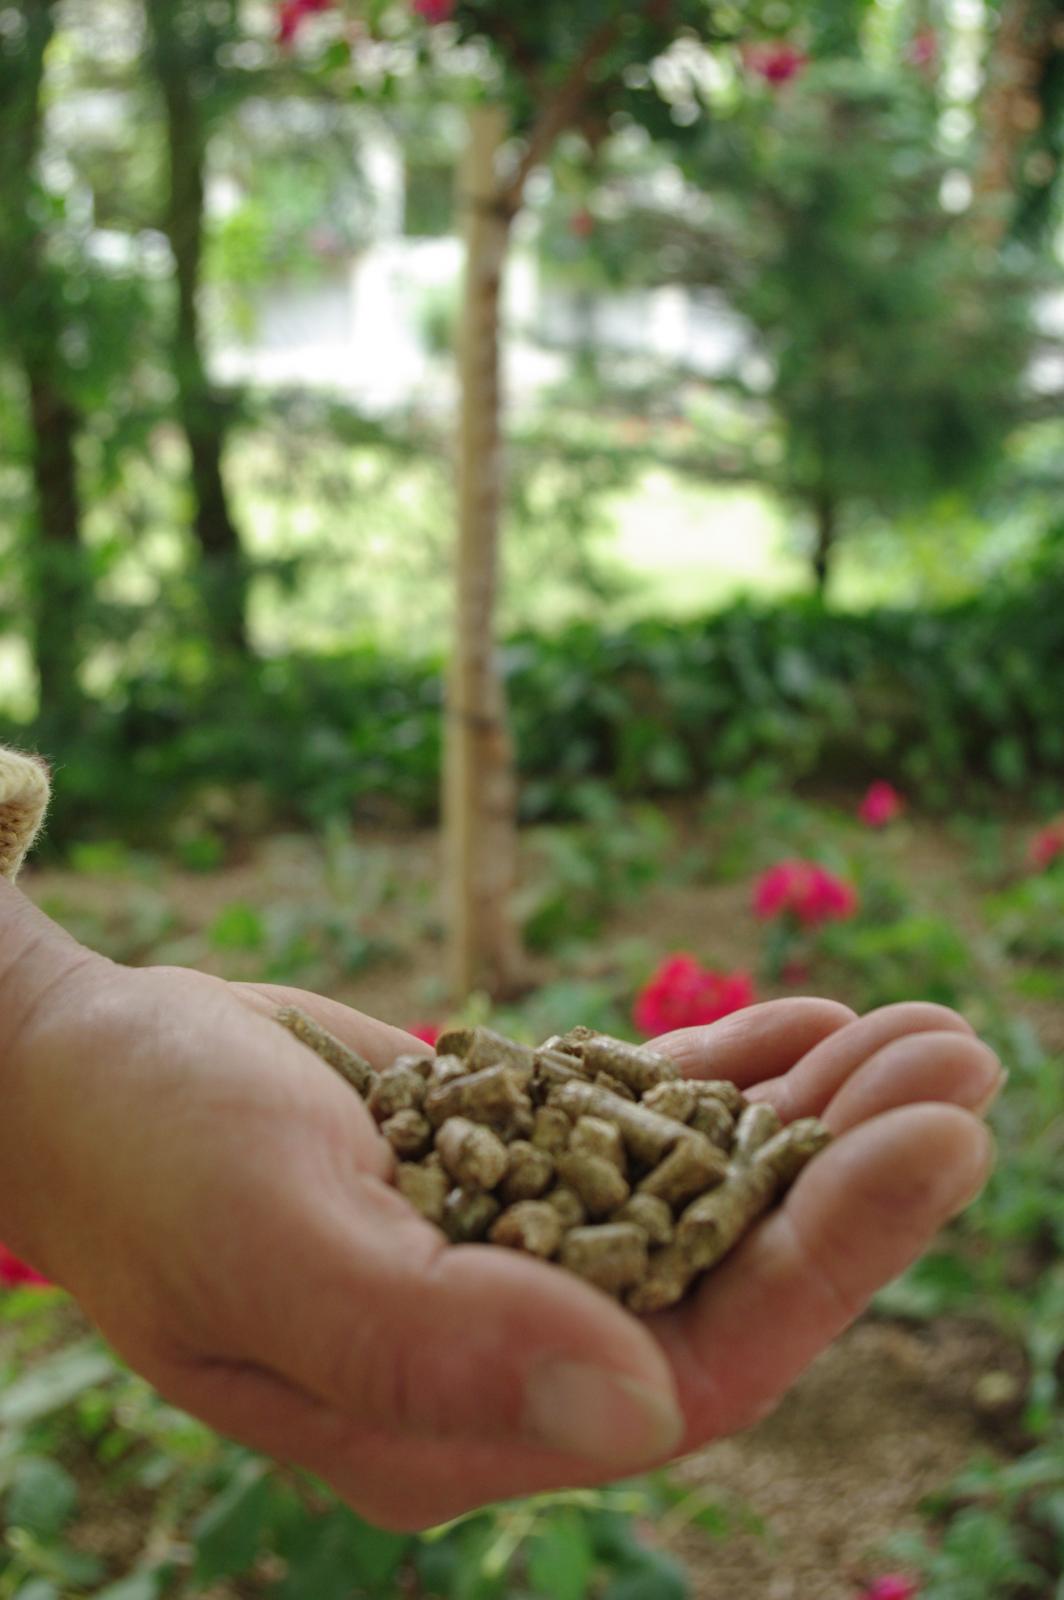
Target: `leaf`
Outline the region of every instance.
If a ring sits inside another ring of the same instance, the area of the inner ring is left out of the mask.
[[[679,1564],[670,1557],[658,1551],[643,1550],[636,1561],[626,1566],[607,1586],[601,1600],[688,1600],[689,1588],[686,1576]]]
[[[163,1569],[157,1568],[133,1576],[98,1592],[93,1600],[158,1600],[162,1593],[165,1574]]]
[[[276,1600],[305,1600],[312,1595],[315,1600],[349,1600],[355,1585],[390,1594],[393,1579],[413,1540],[408,1536],[388,1533],[370,1526],[353,1513],[344,1509],[319,1520],[298,1554],[290,1559],[288,1575],[275,1592]]]
[[[114,1358],[90,1338],[75,1345],[42,1363],[0,1395],[0,1425],[25,1426],[55,1412],[86,1391],[115,1377],[120,1369]]]
[[[233,1576],[246,1572],[258,1555],[269,1510],[270,1486],[266,1464],[252,1458],[243,1462],[228,1485],[200,1517],[193,1531],[197,1552],[196,1572],[199,1581],[207,1586],[222,1576]]]
[[[253,951],[261,950],[265,942],[266,930],[262,914],[254,907],[242,902],[232,902],[220,911],[209,931],[210,942],[215,949]]]
[[[35,1578],[16,1592],[14,1600],[62,1600],[59,1591],[53,1584],[45,1580]]]
[[[595,1559],[589,1535],[583,1518],[574,1510],[564,1510],[548,1518],[530,1541],[528,1559],[528,1573],[533,1589],[547,1600],[585,1600],[594,1571]]]
[[[13,1485],[7,1498],[6,1511],[7,1520],[11,1525],[26,1529],[40,1539],[49,1540],[57,1536],[73,1515],[78,1499],[78,1490],[75,1480],[57,1463],[43,1457],[27,1457],[20,1461],[15,1470]]]

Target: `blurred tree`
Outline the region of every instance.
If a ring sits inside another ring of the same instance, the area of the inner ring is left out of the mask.
[[[40,186],[38,168],[44,120],[42,95],[46,54],[55,29],[56,0],[24,0],[8,8],[0,36],[0,329],[25,387],[33,489],[33,536],[26,542],[24,582],[33,655],[38,675],[40,701],[56,725],[75,719],[79,702],[78,673],[86,580],[76,446],[81,420],[69,361],[63,273],[48,251],[48,232],[58,205]]]
[[[225,650],[248,651],[246,615],[248,576],[243,550],[225,487],[222,461],[230,419],[227,403],[212,384],[206,367],[199,304],[202,281],[208,141],[214,124],[227,103],[225,70],[220,59],[223,46],[235,40],[238,20],[238,0],[144,0],[151,44],[151,61],[165,107],[168,156],[168,194],[164,225],[174,259],[176,286],[173,357],[180,421],[188,443],[193,501],[193,530],[201,548],[203,585],[209,627],[215,643]]]
[[[981,153],[975,180],[977,234],[985,243],[996,244],[1010,232],[1035,242],[1046,237],[1052,220],[1064,146],[1064,10],[1058,0],[1000,0],[987,48],[984,89],[979,114]]]
[[[739,420],[725,446],[707,451],[704,472],[766,483],[800,508],[812,529],[811,556],[817,588],[825,593],[840,538],[861,523],[914,512],[942,496],[981,487],[997,468],[1005,439],[1020,418],[1022,383],[1031,348],[1031,300],[1038,276],[989,252],[972,251],[970,217],[947,207],[948,179],[959,163],[936,147],[937,110],[913,62],[888,72],[849,58],[803,64],[782,90],[751,82],[683,154],[689,186],[687,204],[650,207],[644,187],[619,175],[601,209],[619,220],[597,226],[592,244],[609,272],[649,286],[671,281],[719,290],[747,322],[748,346],[712,387],[740,401]],[[701,430],[708,445],[719,422],[715,416]]]
[[[448,685],[444,810],[449,892],[451,985],[458,996],[483,986],[498,996],[521,988],[525,971],[511,905],[516,878],[516,774],[495,631],[495,617],[503,454],[499,372],[501,284],[514,220],[524,204],[529,177],[551,157],[561,133],[576,127],[595,145],[618,114],[648,114],[652,125],[675,127],[649,66],[680,38],[702,46],[718,31],[712,0],[651,0],[622,10],[605,0],[550,4],[520,10],[499,4],[446,6],[463,42],[477,40],[489,50],[500,82],[492,105],[473,111],[460,197],[467,243],[466,284],[460,341],[462,386],[459,458],[459,532],[456,569],[456,622]],[[508,171],[502,162],[509,135],[521,143]]]

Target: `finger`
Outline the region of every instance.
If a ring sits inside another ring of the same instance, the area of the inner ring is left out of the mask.
[[[288,986],[264,984],[234,983],[229,986],[258,1010],[270,1015],[283,1006],[294,1006],[300,1008],[379,1069],[389,1066],[397,1057],[404,1054],[432,1055],[432,1048],[408,1033],[329,998]]]
[[[842,1086],[824,1112],[824,1121],[838,1135],[873,1117],[908,1104],[931,1101],[955,1104],[982,1115],[999,1093],[1004,1076],[999,1059],[989,1047],[977,1038],[951,1031],[911,1034],[890,1042],[862,1064]]]
[[[656,1319],[664,1344],[673,1355],[690,1429],[684,1449],[750,1424],[863,1309],[874,1293],[922,1253],[940,1227],[974,1198],[986,1181],[991,1163],[991,1142],[983,1123],[953,1106],[927,1105],[891,1111],[847,1133],[808,1166],[780,1209],[764,1222],[706,1283],[691,1305],[677,1316]]]
[[[648,1048],[670,1056],[687,1076],[701,1079],[726,1078],[744,1087],[789,1071],[806,1053],[856,1019],[852,1009],[834,1001],[811,998],[786,998],[749,1007],[709,1025],[677,1031],[652,1040]]]
[[[941,1005],[919,1002],[891,1005],[870,1013],[833,1032],[816,1044],[787,1075],[759,1083],[751,1098],[770,1100],[786,1121],[822,1113],[850,1076],[874,1053],[893,1040],[910,1034],[943,1031],[974,1037],[972,1028],[959,1014]]]
[[[265,1365],[369,1430],[420,1440],[462,1439],[530,1449],[607,1465],[614,1474],[636,1469],[674,1444],[681,1430],[669,1369],[649,1332],[608,1298],[566,1273],[516,1253],[479,1246],[449,1249],[441,1234],[413,1212],[385,1183],[358,1178],[333,1200],[321,1194],[303,1239],[287,1246],[275,1315],[259,1335]]]

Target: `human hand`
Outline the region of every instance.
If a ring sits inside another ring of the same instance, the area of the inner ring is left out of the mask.
[[[789,999],[750,1009],[713,1026],[655,1041],[693,1075],[730,1077],[790,1118],[821,1113],[839,1137],[802,1176],[781,1207],[678,1309],[641,1323],[582,1281],[540,1262],[482,1245],[453,1249],[388,1186],[392,1156],[357,1096],[269,1017],[278,1004],[297,1003],[380,1067],[416,1044],[404,1034],[325,999],[174,970],[128,971],[93,958],[56,987],[17,1035],[4,1067],[6,1116],[0,1134],[0,1235],[74,1293],[117,1350],[171,1401],[258,1449],[312,1469],[369,1519],[393,1527],[422,1527],[499,1498],[625,1476],[756,1421],[818,1353],[983,1185],[990,1163],[989,1141],[977,1118],[999,1083],[999,1064],[958,1016],[927,1004],[893,1007],[860,1020],[833,1002]]]

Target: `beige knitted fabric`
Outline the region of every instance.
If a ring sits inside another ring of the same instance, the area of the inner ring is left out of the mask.
[[[50,794],[49,771],[42,760],[0,747],[0,877],[13,880],[43,821]]]

